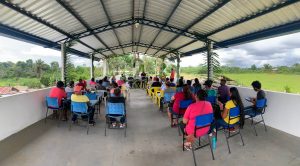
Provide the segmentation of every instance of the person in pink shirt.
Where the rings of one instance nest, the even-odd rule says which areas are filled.
[[[184,144],[187,149],[190,149],[195,138],[194,137],[195,135],[194,130],[195,132],[195,127],[196,117],[200,115],[203,115],[213,113],[213,109],[211,104],[207,101],[205,101],[205,99],[207,96],[207,94],[205,90],[200,90],[197,92],[196,103],[191,104],[187,109],[183,117],[183,124],[186,124],[184,130],[187,136],[186,137],[186,141]],[[206,128],[198,129],[196,132],[196,137],[200,137],[204,135],[209,131],[210,127],[204,127]]]
[[[121,79],[117,81],[118,86],[120,87],[125,83],[123,79],[121,77]]]
[[[173,104],[173,106],[169,106],[168,109],[169,109],[168,114],[170,121],[172,122],[171,116],[173,115],[171,114],[179,114],[179,113],[183,114],[181,110],[180,112],[180,103],[182,100],[186,100],[193,99],[191,100],[195,101],[195,97],[194,96],[190,90],[188,86],[184,86],[182,92],[177,92],[172,98],[171,104],[172,102]],[[174,128],[178,123],[177,121],[173,121],[173,124],[171,124]]]
[[[56,85],[56,87],[52,88],[49,93],[49,97],[53,97],[54,99],[54,97],[58,99],[58,102],[59,106],[62,106],[62,100],[63,98],[67,98],[67,97],[64,87],[64,83],[62,81],[58,81]],[[66,120],[67,116],[67,114],[66,110],[63,110],[63,120]],[[57,111],[54,111],[54,117],[58,118],[58,114]]]

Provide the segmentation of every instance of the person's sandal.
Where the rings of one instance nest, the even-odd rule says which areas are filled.
[[[188,142],[184,143],[184,146],[185,150],[190,151],[192,150],[192,145],[191,144],[187,144],[187,143]]]

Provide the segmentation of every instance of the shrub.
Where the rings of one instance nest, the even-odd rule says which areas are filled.
[[[49,86],[51,81],[50,82],[50,77],[43,75],[40,79],[40,83],[47,87]]]
[[[284,85],[284,89],[286,93],[291,93],[291,88],[290,87],[286,85],[285,87]]]

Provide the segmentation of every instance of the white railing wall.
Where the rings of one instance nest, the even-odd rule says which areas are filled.
[[[31,92],[22,94],[18,94],[6,97],[0,98],[0,140],[2,140],[37,122],[45,117],[46,110],[45,103],[45,98],[48,94],[50,89],[48,88]]]
[[[299,118],[300,120],[300,95],[294,94],[283,93],[279,92],[265,91],[266,92],[266,96],[268,100],[267,103],[268,107],[267,108],[264,117],[266,125],[279,130],[283,131],[292,135],[300,137]],[[246,101],[245,100],[246,97],[255,97],[256,95],[255,91],[253,89],[242,87],[238,87],[240,94],[244,101],[243,101],[245,105],[249,105],[250,103]]]

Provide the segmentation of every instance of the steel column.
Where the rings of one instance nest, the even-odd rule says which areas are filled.
[[[67,70],[66,65],[67,60],[66,45],[65,43],[61,43],[61,81],[65,82],[66,85],[66,74]]]
[[[176,72],[176,76],[177,82],[179,80],[180,76],[180,54],[177,54],[176,59],[177,57],[177,61]]]
[[[94,54],[91,54],[90,60],[91,58],[91,63],[90,74],[91,78],[94,78],[95,74],[94,76]]]
[[[213,80],[213,62],[212,51],[213,45],[211,41],[208,41],[207,44],[207,77],[209,80]]]

